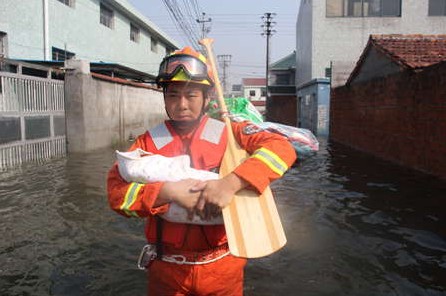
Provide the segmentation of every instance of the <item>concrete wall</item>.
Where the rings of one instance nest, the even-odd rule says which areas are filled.
[[[444,34],[446,30],[446,17],[428,16],[428,0],[402,0],[402,17],[326,17],[326,0],[302,0],[297,29],[297,75],[297,86],[314,78],[325,77],[325,68],[330,68],[330,62],[345,61],[357,61],[367,42],[370,34],[390,34],[394,33],[409,34]],[[306,35],[310,33],[312,37]]]
[[[328,136],[329,130],[329,113],[330,103],[329,99],[330,87],[330,83],[328,79],[315,79],[308,83],[303,85],[297,90],[298,100],[298,104],[297,108],[299,127],[305,128],[311,130],[315,135],[322,136]]]
[[[265,86],[244,86],[243,89],[243,95],[245,98],[249,98],[252,101],[265,101],[267,97],[263,96],[262,95],[262,88],[265,89]],[[254,95],[250,95],[251,92],[254,92]]]
[[[298,86],[312,79],[312,53],[313,47],[312,43],[313,39],[313,5],[315,5],[312,0],[301,0],[297,23],[296,24],[296,68],[295,85]]]
[[[98,62],[108,62],[117,63],[151,74],[156,75],[160,63],[166,52],[166,45],[171,48],[178,46],[166,34],[161,31],[152,23],[141,15],[125,1],[121,0],[102,1],[98,0],[76,0],[73,8],[55,0],[48,0],[49,51],[51,55],[51,46],[64,50],[75,53],[77,58]],[[23,1],[11,0],[0,0],[0,31],[7,33],[8,43],[8,57],[14,59],[29,59],[44,60],[44,49],[43,0],[27,0]],[[113,29],[100,24],[100,5],[101,1],[114,11],[114,24]],[[130,23],[136,24],[140,29],[140,38],[139,42],[130,41]],[[151,40],[155,36],[159,41],[157,53],[151,50]],[[160,34],[164,39],[159,37]]]
[[[85,152],[104,147],[109,147],[128,140],[131,136],[136,136],[143,133],[149,128],[161,122],[166,118],[162,92],[148,87],[130,85],[119,79],[108,78],[90,74],[87,64],[82,65],[82,70],[69,71],[65,77],[65,91],[68,152]]]
[[[372,79],[377,76],[384,77],[401,71],[401,66],[393,62],[390,57],[379,51],[375,47],[371,47],[364,60],[361,66],[361,70],[354,79],[353,83],[364,81],[368,81]]]
[[[375,80],[332,89],[330,121],[330,138],[335,141],[372,154],[378,157],[438,176],[446,179],[446,143],[445,139],[446,123],[446,62],[429,67],[418,74],[406,72]]]

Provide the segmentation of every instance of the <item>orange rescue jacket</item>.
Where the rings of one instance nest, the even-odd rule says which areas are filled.
[[[140,148],[146,151],[169,157],[187,154],[191,157],[191,164],[195,169],[210,170],[218,170],[225,151],[227,140],[227,131],[223,122],[204,116],[189,141],[184,141],[175,131],[169,120],[153,128],[138,138],[129,150]],[[294,150],[287,140],[278,135],[262,131],[258,132],[247,122],[242,123],[231,123],[237,141],[252,156],[234,170],[234,173],[248,182],[254,190],[261,192],[268,186],[271,181],[278,178],[292,165],[296,158]],[[140,184],[135,182],[129,183],[121,179],[116,162],[108,174],[108,192],[110,206],[119,213],[128,216],[148,217],[145,231],[148,242],[156,243],[156,222],[155,215],[164,213],[168,210],[169,204],[158,207],[152,207],[163,183]],[[162,243],[177,248],[182,247],[188,233],[202,233],[205,241],[211,248],[226,243],[227,239],[223,225],[196,225],[176,223],[164,221]]]

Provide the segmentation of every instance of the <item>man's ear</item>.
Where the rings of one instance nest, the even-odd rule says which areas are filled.
[[[207,112],[209,108],[209,104],[210,100],[211,100],[209,95],[207,95],[204,99],[204,105],[203,103],[204,107],[204,112]]]

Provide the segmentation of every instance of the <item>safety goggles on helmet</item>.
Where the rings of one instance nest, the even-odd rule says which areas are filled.
[[[184,54],[177,54],[165,58],[160,65],[159,74],[157,78],[157,82],[162,83],[164,82],[175,81],[174,77],[182,70],[188,76],[189,80],[200,82],[204,80],[208,85],[212,85],[212,81],[208,74],[208,70],[207,66],[204,62],[197,58],[190,55]]]

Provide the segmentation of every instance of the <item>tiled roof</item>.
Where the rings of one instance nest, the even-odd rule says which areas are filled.
[[[272,64],[271,63],[270,70],[282,70],[295,69],[296,67],[296,53],[294,50],[294,52],[286,56]]]
[[[245,86],[266,86],[266,78],[243,78],[242,80],[242,84]]]
[[[370,40],[376,47],[388,55],[395,62],[405,67],[413,69],[426,67],[437,63],[446,60],[446,35],[409,35],[393,34],[391,35],[371,35]]]
[[[399,34],[388,34],[384,35],[370,35],[368,42],[355,67],[347,81],[346,84],[350,84],[359,72],[372,47],[387,56],[396,64],[405,69],[414,70],[430,66],[432,65],[446,60],[446,34],[436,35],[431,35],[411,34],[407,35]]]

